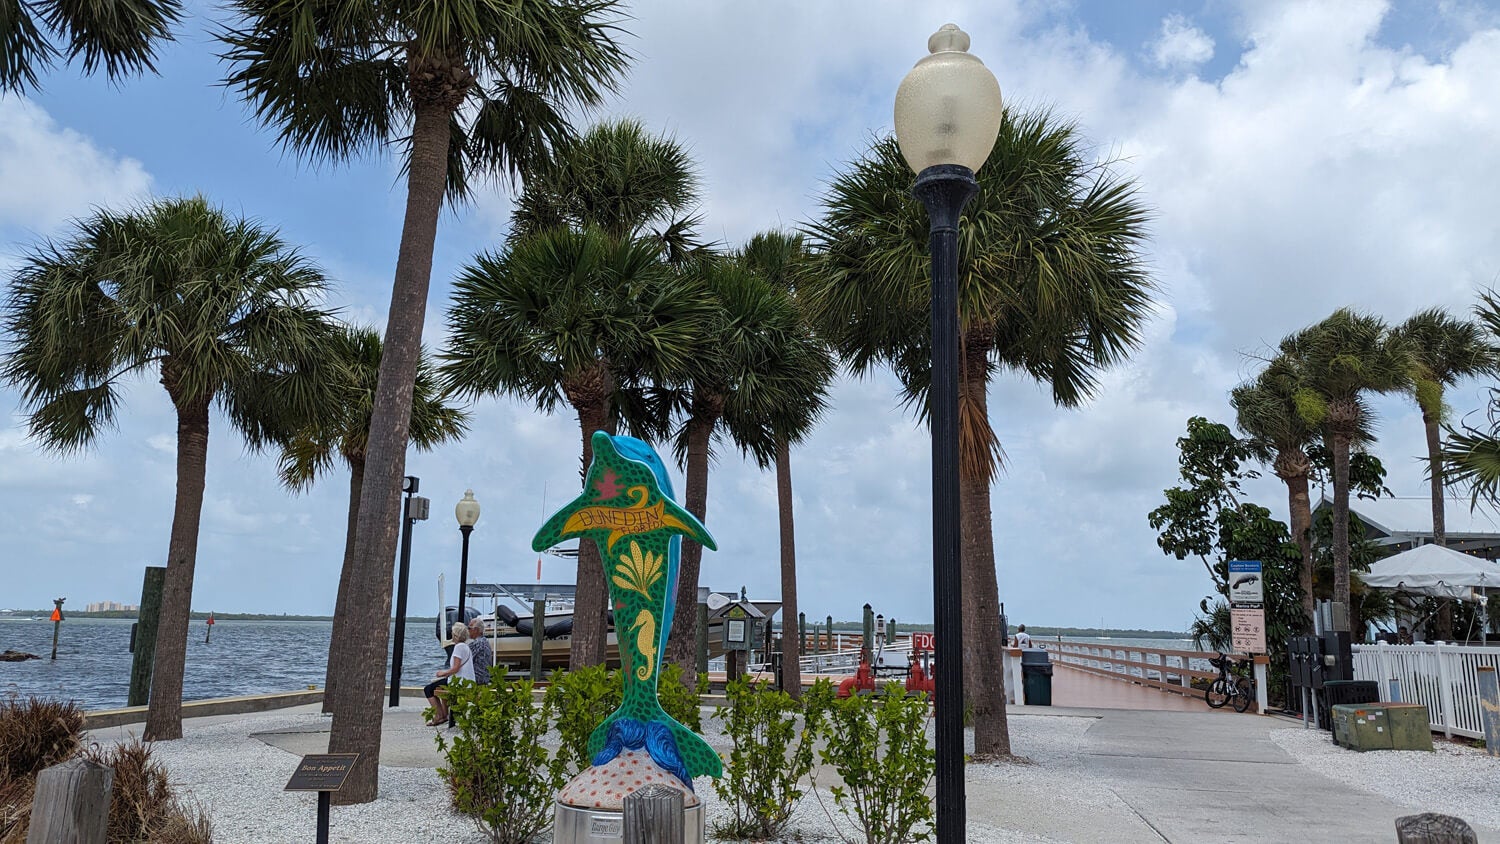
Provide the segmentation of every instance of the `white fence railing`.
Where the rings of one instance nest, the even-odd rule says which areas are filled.
[[[1389,702],[1394,699],[1391,681],[1395,679],[1400,701],[1423,704],[1427,707],[1432,727],[1450,736],[1483,737],[1476,669],[1483,664],[1500,669],[1500,648],[1453,645],[1354,645],[1354,675],[1357,680],[1374,680],[1379,684],[1381,702]]]

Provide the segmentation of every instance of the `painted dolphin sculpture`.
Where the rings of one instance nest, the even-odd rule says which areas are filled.
[[[548,519],[533,539],[533,550],[543,551],[569,538],[591,539],[598,544],[610,593],[623,668],[623,703],[590,736],[588,748],[594,766],[605,765],[623,750],[645,748],[656,763],[679,778],[691,790],[693,776],[722,776],[722,763],[717,753],[700,737],[665,713],[657,697],[659,668],[674,615],[682,536],[686,536],[715,551],[716,544],[701,522],[673,501],[672,486],[664,465],[650,445],[636,438],[610,435],[601,431],[592,435],[593,458],[584,483],[583,493]]]

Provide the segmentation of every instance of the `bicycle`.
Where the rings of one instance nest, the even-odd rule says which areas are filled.
[[[1254,684],[1250,678],[1240,675],[1237,670],[1245,661],[1232,661],[1224,653],[1219,653],[1217,657],[1209,659],[1209,663],[1219,670],[1219,675],[1205,691],[1205,701],[1211,708],[1218,709],[1230,703],[1236,712],[1242,713],[1248,710],[1254,699]]]

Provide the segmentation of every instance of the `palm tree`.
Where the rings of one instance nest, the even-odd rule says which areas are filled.
[[[1305,627],[1310,629],[1314,613],[1312,512],[1308,483],[1314,467],[1306,449],[1317,439],[1318,431],[1298,410],[1295,398],[1303,385],[1297,362],[1283,355],[1270,360],[1265,369],[1252,381],[1237,387],[1231,392],[1230,401],[1237,414],[1237,426],[1249,437],[1248,446],[1261,461],[1270,465],[1273,472],[1287,487],[1291,534],[1301,553],[1299,580],[1302,596],[1301,606]]]
[[[134,0],[128,3],[84,3],[55,0],[26,0],[6,3],[0,13],[0,94],[21,93],[39,88],[39,74],[61,58],[70,63],[81,57],[83,73],[91,75],[102,68],[112,83],[142,72],[155,72],[156,53],[162,42],[174,40],[170,29],[181,19],[181,0]]]
[[[565,402],[578,414],[584,467],[592,461],[591,436],[596,431],[617,432],[621,414],[621,392],[636,386],[636,381],[683,369],[699,332],[706,305],[693,275],[674,272],[662,261],[659,245],[647,239],[616,239],[593,227],[578,231],[556,227],[510,245],[506,251],[481,255],[459,274],[448,315],[449,343],[442,355],[442,376],[449,389],[463,395],[505,394],[534,402],[539,410],[550,412]],[[574,668],[604,663],[607,598],[602,562],[597,552],[586,552],[593,543],[580,543],[570,666]]]
[[[354,633],[349,626],[348,605],[352,556],[364,473],[368,432],[377,386],[382,344],[375,329],[343,325],[330,339],[329,358],[341,378],[339,399],[317,408],[318,415],[297,428],[281,445],[280,476],[286,487],[298,491],[308,488],[340,458],[350,471],[350,490],[345,549],[334,613],[332,641],[341,643]],[[412,405],[411,443],[423,452],[462,437],[467,429],[468,413],[444,403],[427,359],[420,360]],[[346,648],[330,648],[322,711],[331,713],[338,686],[348,669],[339,664],[348,655]]]
[[[1461,428],[1448,428],[1448,444],[1443,447],[1444,474],[1449,483],[1467,486],[1471,493],[1471,503],[1477,505],[1481,499],[1500,507],[1500,390],[1490,388],[1489,414],[1489,429],[1480,429],[1466,424]],[[1480,300],[1475,309],[1476,317],[1492,340],[1500,342],[1500,299],[1491,291],[1480,293]]]
[[[1393,331],[1405,338],[1412,361],[1411,393],[1421,409],[1427,442],[1433,521],[1433,542],[1446,546],[1445,491],[1442,434],[1445,389],[1455,385],[1461,379],[1495,371],[1500,353],[1486,338],[1484,329],[1474,322],[1456,319],[1440,308],[1432,308],[1416,314]],[[1453,601],[1443,600],[1436,621],[1437,635],[1444,639],[1452,639]]]
[[[710,309],[695,341],[697,347],[679,381],[660,391],[681,419],[677,434],[677,452],[685,467],[684,507],[701,520],[705,518],[712,447],[726,416],[748,421],[737,428],[741,436],[777,434],[770,424],[805,388],[795,383],[810,358],[800,347],[807,335],[805,319],[790,294],[734,257],[700,263]],[[667,644],[667,658],[681,666],[686,677],[696,672],[694,649],[698,620],[696,613],[677,613]],[[695,605],[703,546],[684,539],[677,589],[679,607]],[[765,420],[759,431],[749,420]]]
[[[515,0],[466,0],[449,3],[312,4],[287,0],[233,0],[238,25],[221,33],[232,69],[225,82],[241,92],[261,122],[275,129],[285,147],[314,160],[342,161],[383,147],[403,132],[402,158],[407,180],[407,201],[368,443],[366,470],[350,581],[355,587],[348,604],[355,628],[367,633],[350,641],[348,695],[339,695],[330,741],[331,751],[362,754],[337,799],[338,803],[370,802],[377,794],[381,704],[400,493],[438,218],[445,197],[462,199],[477,176],[531,172],[543,166],[552,148],[569,137],[568,110],[595,107],[614,86],[628,59],[618,42],[616,0],[562,0],[544,3]]]
[[[231,219],[201,198],[160,200],[123,214],[101,211],[77,223],[67,240],[39,247],[13,275],[3,321],[12,338],[0,375],[22,392],[31,436],[46,447],[69,453],[92,444],[115,419],[123,378],[157,373],[177,412],[177,485],[145,738],[155,740],[181,738],[181,699],[186,642],[203,495],[211,408],[216,405],[253,446],[284,436],[286,422],[329,400],[320,365],[330,330],[327,314],[315,306],[325,290],[321,272],[271,231],[244,219]]]
[[[1004,367],[1049,384],[1058,405],[1076,406],[1094,391],[1098,371],[1124,359],[1138,343],[1140,327],[1150,312],[1152,285],[1139,254],[1148,216],[1129,181],[1115,176],[1108,162],[1094,162],[1083,147],[1077,129],[1044,111],[1006,111],[994,150],[979,175],[980,193],[968,206],[960,228],[959,293],[961,336],[959,415],[966,691],[974,714],[977,756],[1009,754],[989,490],[1002,455],[988,416],[987,387],[993,374]],[[824,217],[810,227],[815,259],[802,288],[822,333],[857,374],[887,364],[902,382],[906,400],[925,418],[930,371],[928,220],[922,206],[909,196],[913,178],[893,139],[884,138],[834,180],[824,199]]]
[[[1280,354],[1294,361],[1303,379],[1293,398],[1305,421],[1319,427],[1333,461],[1332,539],[1334,566],[1334,600],[1351,608],[1349,527],[1350,451],[1363,432],[1373,429],[1373,420],[1364,395],[1406,389],[1409,383],[1410,359],[1404,338],[1390,334],[1381,319],[1341,308],[1321,322],[1285,338],[1279,346]]]
[[[798,606],[790,448],[802,441],[819,421],[826,406],[827,390],[837,370],[830,348],[817,337],[803,312],[803,323],[778,358],[780,365],[764,375],[777,381],[774,388],[780,397],[769,411],[742,417],[736,403],[724,419],[731,436],[762,468],[774,464],[777,484],[782,613],[782,688],[799,697],[802,689],[798,629]],[[740,252],[740,261],[796,300],[795,276],[808,257],[801,234],[770,230],[753,236]]]
[[[1445,491],[1442,455],[1442,430],[1445,389],[1457,385],[1461,379],[1493,372],[1497,365],[1497,349],[1486,337],[1483,329],[1474,322],[1454,318],[1441,308],[1433,308],[1417,313],[1392,331],[1403,340],[1411,357],[1412,372],[1409,388],[1422,413],[1428,451],[1434,543],[1446,546]]]
[[[625,249],[630,241],[639,241],[633,255],[654,254],[658,261],[682,264],[675,272],[693,272],[686,259],[704,252],[691,238],[692,211],[698,203],[698,177],[687,149],[674,139],[649,135],[637,121],[618,121],[594,125],[580,137],[561,145],[549,167],[528,174],[514,217],[507,249],[542,238],[578,250],[586,240],[598,248]],[[646,440],[659,439],[667,428],[664,409],[648,398],[650,376],[630,369],[630,361],[604,353],[604,349],[618,347],[615,329],[599,322],[597,335],[602,405],[590,394],[579,399],[600,426],[583,431],[585,464],[591,459],[591,434],[595,429],[616,432],[621,424]],[[604,663],[606,649],[607,592],[601,559],[593,543],[580,543],[570,666],[577,668]],[[640,361],[647,370],[663,378],[676,352],[665,348],[660,358]],[[696,278],[678,278],[679,290],[698,290]],[[599,291],[601,297],[587,306],[596,308],[613,301],[608,291]],[[640,284],[648,287],[661,281],[652,269]],[[624,309],[617,314],[624,319],[631,311]],[[565,231],[580,236],[567,239]],[[540,393],[526,396],[538,401]],[[558,269],[555,259],[549,268]]]
[[[700,200],[700,184],[695,164],[685,146],[671,137],[650,135],[639,121],[625,120],[597,124],[575,141],[563,145],[551,166],[529,176],[512,218],[511,242],[560,226],[576,229],[593,225],[614,238],[650,236],[662,241],[668,261],[674,263],[701,248],[691,235],[699,219],[694,212]]]

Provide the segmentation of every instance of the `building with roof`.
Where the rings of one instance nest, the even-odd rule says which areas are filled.
[[[1355,499],[1350,501],[1350,510],[1365,526],[1365,539],[1377,546],[1386,554],[1394,554],[1433,542],[1431,498],[1426,496],[1411,496],[1372,500]],[[1500,516],[1485,507],[1471,508],[1468,498],[1448,498],[1445,509],[1446,544],[1448,548],[1492,560],[1500,559]],[[1333,502],[1324,496],[1313,509],[1315,515],[1325,509],[1331,509]]]

